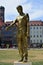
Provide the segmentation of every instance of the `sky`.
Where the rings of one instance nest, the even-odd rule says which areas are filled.
[[[16,8],[18,5],[22,5],[23,9],[24,14],[25,13],[28,13],[29,14],[30,20],[42,20],[43,22],[43,0],[0,0],[0,6],[4,6],[5,8],[5,21],[10,21],[15,20],[18,15],[19,15],[16,9]]]

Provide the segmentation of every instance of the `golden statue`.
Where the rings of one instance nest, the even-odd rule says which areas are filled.
[[[28,61],[28,48],[27,37],[31,36],[30,35],[30,33],[28,32],[30,32],[28,24],[29,22],[29,15],[24,13],[23,14],[23,9],[21,5],[20,4],[17,8],[17,10],[19,14],[19,15],[14,22],[7,27],[6,28],[7,30],[13,26],[15,24],[16,24],[18,28],[17,37],[18,47],[19,53],[21,57],[22,58],[18,61],[21,62],[23,61],[26,62]]]

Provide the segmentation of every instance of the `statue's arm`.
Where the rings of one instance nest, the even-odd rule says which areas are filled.
[[[6,30],[8,30],[12,27],[17,23],[17,20],[16,20],[14,21],[10,24],[10,25],[6,27]]]
[[[27,36],[30,37],[30,31],[29,20],[29,15],[27,13]]]

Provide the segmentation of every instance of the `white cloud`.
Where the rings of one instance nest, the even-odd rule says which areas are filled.
[[[30,15],[30,20],[38,18],[42,16],[43,16],[43,10],[38,10],[36,11]]]
[[[31,7],[31,3],[25,4],[27,0],[15,0],[17,1],[13,0],[8,0],[4,3],[6,4],[5,9],[5,15],[8,19],[7,15],[15,15],[15,17],[16,17],[18,13],[16,9],[16,8],[18,5],[22,5],[23,7],[23,9],[26,13],[28,11],[28,7],[30,11]]]
[[[23,10],[25,13],[29,13],[30,17],[30,20],[34,19],[33,20],[36,18],[43,16],[43,11],[42,7],[41,7],[37,9],[37,7],[36,6],[38,6],[33,4],[35,3],[31,1],[33,0],[29,1],[31,2],[26,2],[29,0],[0,0],[0,7],[1,5],[5,7],[5,20],[10,20],[10,18],[9,18],[10,16],[13,21],[15,16],[16,17],[18,14],[17,9],[16,11],[16,7],[19,5],[22,5],[23,6]],[[36,9],[34,8],[36,7]]]
[[[29,13],[30,12],[32,7],[32,3],[30,2],[25,4],[24,3],[23,8],[24,12],[28,12]]]

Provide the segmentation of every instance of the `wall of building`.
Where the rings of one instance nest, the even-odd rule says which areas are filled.
[[[43,43],[43,37],[42,28],[43,26],[30,26],[30,42],[33,43]]]
[[[34,22],[32,21],[29,23],[29,26],[30,26],[30,44],[43,44],[43,26],[41,21],[38,21],[37,22],[35,21]],[[12,28],[10,28],[10,30],[7,31],[5,30],[6,26],[10,25],[12,21],[11,22],[4,23],[6,25],[2,26],[2,28],[1,28],[1,40],[3,41],[1,43],[3,43],[3,42],[9,42],[11,44],[11,43],[15,45],[17,44],[17,38],[16,38],[16,35],[17,35],[17,27],[16,26],[13,26]],[[9,41],[10,41],[10,42]],[[29,43],[29,42],[28,42]]]

